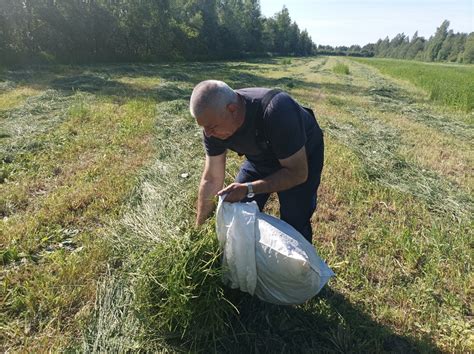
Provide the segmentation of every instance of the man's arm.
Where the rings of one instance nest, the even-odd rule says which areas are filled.
[[[226,158],[226,151],[223,154],[215,156],[206,156],[205,165],[199,188],[198,197],[197,210],[196,225],[202,225],[212,212],[214,208],[214,203],[213,198],[222,187],[224,182]]]
[[[252,182],[254,193],[269,193],[283,191],[303,183],[308,179],[308,167],[305,146],[302,147],[302,148],[288,158],[279,160],[282,168],[266,178]],[[217,193],[220,195],[228,193],[228,195],[225,200],[229,202],[236,202],[244,199],[247,193],[247,188],[246,184],[234,183]]]

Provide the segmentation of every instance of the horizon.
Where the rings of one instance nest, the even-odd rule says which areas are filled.
[[[382,0],[366,0],[362,1],[336,0],[329,2],[318,0],[260,0],[261,14],[266,17],[271,17],[285,6],[289,9],[291,20],[296,22],[301,30],[306,29],[316,45],[345,46],[358,45],[363,46],[369,43],[375,43],[379,39],[383,39],[388,36],[391,40],[396,34],[403,33],[411,38],[417,30],[418,35],[429,39],[444,20],[448,20],[450,24],[449,28],[455,32],[470,33],[474,31],[473,18],[474,1],[466,0],[449,1],[445,0],[422,0],[414,1],[402,0],[395,3]]]

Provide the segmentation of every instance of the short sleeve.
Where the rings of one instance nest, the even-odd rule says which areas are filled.
[[[204,130],[203,133],[203,143],[205,148],[206,154],[206,155],[211,156],[216,156],[220,155],[225,152],[227,148],[226,148],[225,144],[217,139],[211,137],[207,137],[204,133]]]
[[[306,135],[302,113],[300,107],[290,96],[285,93],[280,93],[274,97],[267,107],[264,116],[265,128],[272,147],[272,149],[278,159],[284,159],[290,157],[302,148],[306,142]]]

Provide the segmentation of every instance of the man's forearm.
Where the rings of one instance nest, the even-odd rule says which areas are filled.
[[[214,198],[216,194],[222,186],[212,182],[204,180],[202,180],[199,187],[198,198],[197,210],[196,225],[202,225],[215,208]]]
[[[252,182],[253,186],[254,192],[258,194],[263,193],[267,193],[278,192],[292,188],[300,184],[305,182],[307,178],[307,173],[304,172],[298,173],[293,172],[286,168],[282,168],[274,173],[262,179]]]
[[[262,179],[252,182],[254,193],[258,194],[267,193],[278,192],[290,189],[305,182],[308,177],[308,163],[307,163],[305,147],[303,146],[300,150],[288,158],[279,160],[281,167],[278,171]],[[217,193],[220,195],[227,195],[225,200],[229,202],[235,202],[240,201],[246,197],[248,189],[245,183],[233,183]]]

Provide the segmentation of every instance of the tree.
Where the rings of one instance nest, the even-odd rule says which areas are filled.
[[[265,51],[304,55],[314,53],[314,44],[306,31],[301,32],[296,22],[292,21],[288,10],[285,6],[283,10],[268,20],[261,15],[259,0],[0,0],[0,63],[10,63],[55,61],[60,63],[110,61],[150,61],[186,59],[231,58],[250,53],[257,54]]]
[[[408,48],[409,42],[409,40],[407,36],[403,33],[399,34],[398,34],[390,41],[388,50],[386,56],[390,57],[399,58],[404,58]]]
[[[7,15],[5,12],[6,9],[4,7],[0,7],[0,57],[5,58],[9,58],[11,54],[10,53],[9,49],[10,43],[10,34],[7,25]]]
[[[263,24],[260,7],[259,0],[244,0],[244,8],[243,13],[244,27],[247,31],[245,41],[245,48],[249,51],[255,53],[262,52],[262,40]]]
[[[448,34],[449,21],[444,20],[440,27],[438,27],[436,32],[434,36],[430,38],[427,44],[426,53],[425,57],[427,61],[434,61],[437,59],[439,51],[440,51],[443,44]]]
[[[374,55],[375,51],[375,44],[371,43],[369,43],[367,44],[361,48],[361,52],[360,52],[362,56],[366,57],[370,57]]]
[[[387,36],[380,44],[378,50],[379,48],[379,53],[378,55],[382,57],[386,57],[389,55],[390,43],[389,37]]]
[[[292,30],[291,29],[291,20],[288,9],[284,5],[282,10],[274,16],[275,24],[275,29],[274,34],[275,38],[274,40],[275,46],[274,51],[278,53],[285,54],[290,54],[290,38]]]
[[[298,55],[302,55],[305,56],[314,54],[316,50],[315,51],[315,46],[313,42],[306,29],[301,32],[299,42],[299,47],[297,53]]]
[[[441,47],[436,58],[436,61],[445,61],[447,60],[450,53],[452,52],[455,38],[455,36],[452,30],[449,30],[448,34],[443,42]]]
[[[425,38],[418,36],[418,32],[415,32],[411,40],[402,33],[397,35],[391,40],[387,37],[384,40],[380,39],[373,45],[373,52],[375,56],[382,57],[402,58],[411,60],[432,61],[452,61],[462,62],[465,58],[465,46],[468,35],[464,33],[455,33],[451,30],[448,30],[449,25],[449,21],[445,20],[437,29],[436,33],[427,41]],[[470,58],[470,54],[467,54],[466,58]]]
[[[219,25],[221,28],[220,32],[222,35],[220,40],[224,43],[230,43],[224,46],[222,55],[230,57],[236,56],[243,52],[247,47],[247,43],[251,42],[249,29],[246,25],[247,19],[245,19],[244,3],[240,0],[222,0],[218,9],[219,17]]]
[[[471,32],[467,38],[465,45],[465,47],[463,57],[463,62],[471,64],[474,63],[474,32]]]
[[[463,60],[463,56],[464,48],[467,37],[467,35],[463,33],[456,33],[454,37],[453,44],[450,52],[448,56],[447,60],[453,62],[462,62]]]
[[[412,37],[406,53],[405,55],[405,59],[409,59],[411,60],[416,58],[418,54],[423,52],[425,47],[425,40],[423,37],[419,37],[418,35],[418,31],[416,31]]]

